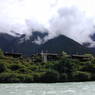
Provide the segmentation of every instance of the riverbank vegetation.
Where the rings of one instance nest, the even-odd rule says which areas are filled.
[[[18,58],[8,57],[4,56],[3,52],[0,49],[0,83],[47,83],[64,82],[70,82],[87,81],[94,81],[95,79],[95,58],[91,55],[85,55],[87,56],[91,56],[91,59],[86,61],[81,61],[77,59],[73,59],[68,57],[67,55],[65,56],[60,57],[59,59],[55,61],[51,61],[46,63],[42,62],[32,62],[32,60],[28,58]]]

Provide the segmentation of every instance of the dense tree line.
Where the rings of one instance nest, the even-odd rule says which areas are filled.
[[[83,62],[76,59],[74,59],[68,58],[67,53],[66,56],[61,56],[59,60],[45,63],[41,62],[37,62],[35,63],[30,59],[24,59],[9,57],[5,57],[3,54],[2,50],[0,50],[0,82],[3,83],[33,83],[37,82],[38,83],[42,82],[46,83],[63,82],[67,82],[84,81],[94,81],[95,79],[95,59],[94,57],[91,59],[87,61],[83,61]],[[86,55],[89,56],[91,55]]]

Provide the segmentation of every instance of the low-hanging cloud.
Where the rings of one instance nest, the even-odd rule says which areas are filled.
[[[95,14],[93,10],[95,9],[94,2],[94,0],[3,0],[1,1],[0,2],[0,32],[3,33],[7,33],[14,36],[19,36],[23,34],[25,34],[26,39],[30,39],[29,38],[32,34],[32,32],[37,31],[44,32],[48,32],[48,36],[45,36],[44,40],[45,42],[48,40],[60,35],[64,35],[82,44],[86,42],[91,43],[91,47],[95,45],[95,43],[91,38],[91,34],[92,36],[95,32],[94,26],[95,22],[95,17],[94,19]],[[42,41],[39,37],[38,37],[37,41],[35,41],[33,42],[40,43]],[[89,3],[89,8],[88,6]]]
[[[55,18],[51,19],[50,23],[49,32],[49,36],[45,39],[50,39],[54,37],[54,36],[63,35],[64,35],[82,44],[83,43],[87,42],[92,43],[94,43],[90,37],[90,35],[93,35],[95,33],[94,28],[94,22],[90,19],[86,18],[85,15],[76,8],[75,7],[71,7],[69,8],[62,8],[58,10],[58,14]]]

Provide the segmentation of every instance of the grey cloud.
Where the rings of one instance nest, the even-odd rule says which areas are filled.
[[[26,40],[31,36],[33,31],[39,31],[43,33],[44,32],[48,32],[48,36],[47,36],[43,39],[46,41],[55,37],[59,35],[64,35],[80,43],[81,44],[85,42],[93,43],[90,45],[93,46],[94,46],[95,42],[91,39],[90,35],[93,35],[95,33],[94,30],[93,25],[94,27],[93,19],[88,19],[83,12],[79,11],[80,10],[75,7],[71,7],[61,8],[56,11],[56,15],[53,16],[49,22],[49,27],[45,27],[45,25],[43,25],[39,24],[37,20],[33,19],[31,18],[33,17],[27,18],[25,19],[27,20],[21,21],[23,20],[21,16],[19,18],[19,13],[21,12],[16,12],[18,13],[16,17],[15,18],[15,14],[14,14],[16,10],[14,9],[17,3],[17,6],[18,10],[19,10],[21,6],[18,1],[24,1],[22,0],[16,0],[16,2],[11,0],[7,0],[9,1],[3,1],[2,0],[3,4],[0,4],[0,32],[7,33],[14,36],[18,36],[22,34],[25,34]],[[39,37],[36,42],[35,40],[34,42],[40,43],[41,41],[41,40]],[[10,17],[12,13],[13,15],[14,13],[13,17]],[[10,9],[12,9],[12,12],[10,12]],[[30,10],[26,10],[31,12],[31,8]],[[9,4],[13,4],[12,6]],[[9,8],[7,11],[7,7]],[[3,5],[4,3],[4,7]],[[35,12],[35,9],[34,10]]]
[[[94,30],[93,26],[94,24],[92,20],[85,17],[87,16],[83,15],[85,14],[81,12],[77,9],[73,7],[69,8],[62,8],[58,10],[58,14],[55,18],[51,19],[50,24],[49,31],[49,35],[46,39],[46,40],[49,39],[50,39],[56,36],[60,35],[64,35],[70,38],[71,38],[76,41],[80,43],[81,44],[85,42],[87,42],[94,43],[91,38],[91,37],[89,36],[94,34]]]

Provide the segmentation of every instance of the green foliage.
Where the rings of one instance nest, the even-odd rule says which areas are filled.
[[[0,73],[5,72],[7,70],[7,66],[6,66],[5,62],[1,61],[0,62]]]
[[[39,71],[39,67],[40,68],[38,64],[38,66],[36,65],[31,65],[29,68],[30,70],[35,71]]]
[[[60,81],[63,82],[68,81],[68,75],[65,73],[61,73],[60,76]]]
[[[10,82],[11,83],[16,82],[20,82],[20,80],[18,79],[16,74],[14,73],[1,73],[0,76],[0,82],[3,83],[1,82],[6,83]]]
[[[10,83],[23,82],[30,83],[28,82],[33,82],[33,77],[30,73],[30,76],[29,74],[25,74],[13,73],[4,73],[0,74],[0,82],[6,83],[10,82]]]
[[[91,79],[91,74],[87,72],[84,72],[79,71],[75,72],[76,73],[72,76],[74,76],[74,81],[86,81]]]
[[[4,57],[4,54],[2,50],[0,48],[0,58]]]
[[[18,74],[18,76],[17,76],[20,80],[22,82],[29,83],[33,82],[33,76],[30,74]]]
[[[58,72],[53,70],[50,70],[46,72],[45,73],[41,78],[41,81],[44,82],[49,82],[47,83],[54,82],[58,82],[60,77]]]
[[[93,56],[93,60],[91,59],[87,61],[80,61],[76,59],[72,59],[66,56],[64,56],[60,57],[57,61],[53,61],[45,63],[42,63],[40,57],[38,56],[34,57],[37,59],[36,62],[32,62],[31,58],[22,59],[18,58],[6,57],[4,56],[2,50],[0,50],[0,82],[3,83],[19,83],[23,82],[23,83],[40,82],[44,82],[49,83],[60,82],[77,81],[82,81],[95,80],[95,59]],[[63,54],[66,55],[68,54]],[[89,55],[84,55],[87,56]]]
[[[65,59],[60,61],[56,64],[55,64],[54,68],[61,73],[68,73],[68,74],[73,72],[77,70],[78,68],[78,63],[77,65],[78,62],[67,58]]]
[[[9,68],[13,71],[20,70],[18,69],[24,68],[24,65],[18,64],[11,64]]]
[[[21,68],[16,72],[26,74],[33,72],[31,70],[26,67],[22,68]]]
[[[47,68],[52,69],[54,67],[55,63],[53,62],[48,62],[44,64],[44,67]]]
[[[79,69],[82,71],[88,72],[95,73],[95,64],[87,64],[81,67],[83,68]]]
[[[85,54],[83,55],[89,57],[93,58],[93,55],[91,54]]]

